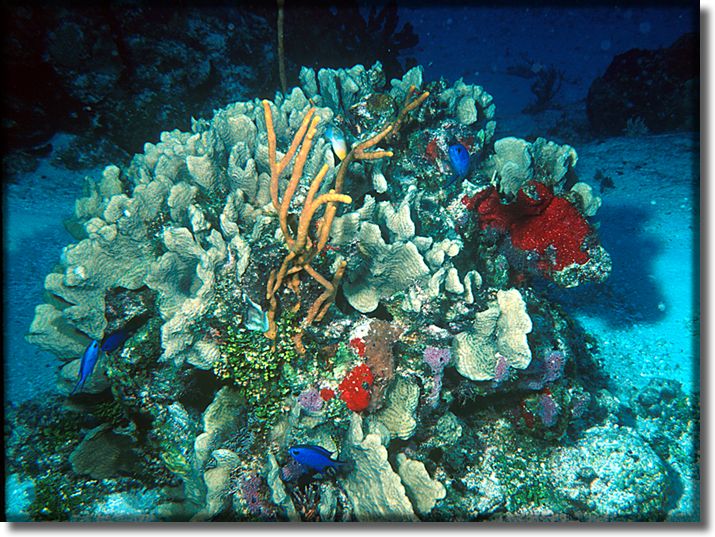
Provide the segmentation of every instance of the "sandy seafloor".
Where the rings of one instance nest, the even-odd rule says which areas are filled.
[[[593,221],[598,223],[601,241],[613,258],[613,272],[607,283],[566,290],[549,289],[552,295],[597,339],[599,359],[612,379],[617,396],[624,403],[653,376],[679,380],[687,393],[699,393],[699,137],[694,133],[612,138],[581,144],[564,139],[558,142],[573,144],[579,155],[576,174],[598,192],[597,171],[611,178],[615,187],[602,192],[603,205]],[[102,169],[71,171],[53,166],[49,154],[34,172],[27,173],[6,184],[4,193],[5,373],[5,404],[16,404],[54,388],[59,362],[55,357],[32,346],[23,340],[33,318],[34,307],[42,301],[44,278],[58,260],[64,246],[74,241],[61,222],[72,213],[75,199],[81,196],[84,176],[99,178]],[[512,135],[522,137],[535,133],[549,138],[539,119],[519,112],[530,101],[529,81],[504,74],[507,56],[518,57],[532,51],[515,47],[505,53],[497,39],[517,36],[529,29],[502,23],[485,26],[480,40],[447,43],[445,33],[457,39],[465,24],[458,11],[411,14],[418,33],[430,31],[432,35],[424,35],[416,57],[426,66],[426,80],[442,74],[452,80],[464,76],[466,83],[479,83],[496,98],[498,130],[496,138]],[[585,22],[577,14],[562,12],[560,28],[584,34],[583,63],[565,66],[569,79],[560,97],[568,104],[582,102],[591,79],[604,70],[613,55],[635,45],[649,47],[669,45],[672,39],[650,33],[660,20],[641,13],[619,14],[633,24],[633,33],[627,44],[616,35],[589,43],[584,28]],[[25,483],[7,482],[9,507],[19,509],[27,500]],[[55,152],[68,143],[69,135],[59,134],[51,141]],[[551,48],[541,44],[548,64],[558,49],[553,38]],[[115,506],[107,512],[132,512],[127,506]],[[609,25],[609,15],[589,25]],[[464,69],[464,57],[475,58],[469,69]],[[430,40],[443,43],[438,47],[430,47]],[[673,39],[680,33],[673,27]]]
[[[596,218],[600,222],[599,235],[604,246],[613,256],[613,271],[606,283],[560,292],[561,303],[598,339],[600,356],[607,371],[623,394],[644,386],[651,378],[662,377],[678,380],[687,393],[699,392],[699,168],[699,137],[687,133],[612,139],[579,147],[579,176],[588,182],[599,171],[612,178],[616,187],[602,194],[603,205]]]

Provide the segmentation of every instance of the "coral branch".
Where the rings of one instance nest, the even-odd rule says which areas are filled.
[[[351,163],[358,160],[374,160],[393,156],[393,151],[378,149],[369,151],[391,135],[395,136],[410,111],[418,107],[430,93],[425,92],[416,98],[412,98],[415,91],[414,85],[409,91],[395,122],[373,136],[356,144],[341,162],[336,174],[335,185],[327,194],[317,195],[330,168],[325,163],[311,182],[300,213],[295,237],[291,236],[288,220],[291,203],[299,185],[320,118],[314,117],[315,107],[309,109],[293,139],[290,148],[281,159],[277,160],[276,137],[270,103],[264,99],[263,104],[268,140],[269,163],[271,174],[270,191],[273,204],[278,213],[279,224],[289,251],[278,270],[271,271],[266,292],[269,328],[264,334],[271,339],[276,339],[276,314],[278,306],[277,294],[284,284],[286,276],[292,276],[289,285],[297,295],[299,287],[298,273],[304,271],[326,289],[312,304],[302,325],[303,330],[315,321],[321,321],[333,302],[346,267],[346,261],[341,261],[331,281],[321,275],[309,264],[327,244],[331,227],[337,211],[337,203],[351,204],[352,197],[342,193],[345,176]],[[290,178],[281,199],[279,199],[279,181],[281,173],[296,156]],[[314,215],[325,204],[325,211],[316,228],[317,241],[312,239],[309,232]],[[296,349],[301,353],[305,352],[300,331],[294,338]]]
[[[417,88],[413,85],[411,85],[407,93],[403,107],[399,112],[392,131],[392,137],[394,138],[398,136],[400,129],[406,118],[408,113],[412,111],[418,107],[426,100],[429,95],[427,90],[414,99],[412,98]]]
[[[324,194],[320,196],[308,206],[306,207],[301,215],[297,235],[297,239],[295,245],[298,250],[304,247],[310,223],[315,212],[322,205],[328,203],[334,203],[338,202],[348,204],[352,202],[352,198],[348,195],[336,193],[333,189],[328,194]]]
[[[292,159],[296,152],[310,126],[316,109],[312,107],[309,109],[293,139],[290,148],[280,161],[276,161],[276,137],[273,122],[272,112],[269,101],[263,100],[264,115],[266,124],[268,140],[268,157],[271,174],[270,191],[273,204],[275,209],[279,211],[280,205],[278,201],[279,179],[280,175]]]

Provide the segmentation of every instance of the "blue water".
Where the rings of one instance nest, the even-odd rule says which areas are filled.
[[[596,188],[599,173],[612,178],[615,186],[600,193],[603,203],[595,218],[601,243],[613,258],[613,270],[607,282],[564,290],[545,284],[545,295],[562,306],[597,343],[592,354],[606,372],[610,392],[625,405],[653,379],[675,379],[690,398],[700,396],[699,181],[700,140],[696,132],[653,134],[646,133],[575,142],[559,138],[558,142],[573,144],[578,153],[577,176]],[[685,9],[620,7],[596,8],[529,7],[483,8],[461,5],[440,7],[399,7],[400,24],[410,21],[420,39],[418,46],[403,52],[402,59],[413,56],[424,69],[424,80],[444,78],[483,86],[494,98],[497,108],[496,138],[538,134],[550,139],[544,128],[555,125],[559,110],[577,111],[585,122],[585,96],[593,79],[603,73],[614,56],[630,49],[667,47],[685,32],[697,29],[697,12]],[[52,136],[53,153],[38,160],[39,166],[34,171],[18,173],[4,185],[4,342],[5,404],[8,409],[30,400],[57,395],[58,358],[24,341],[37,304],[43,303],[44,277],[53,269],[66,245],[75,242],[62,225],[82,193],[84,176],[100,177],[102,166],[72,171],[53,160],[73,138],[60,130]],[[530,80],[509,73],[515,65],[557,66],[565,75],[553,108],[537,116],[522,112],[533,100]],[[97,520],[129,517],[137,521],[156,517],[157,490],[135,488],[130,494],[109,493],[95,513]],[[23,519],[33,495],[32,481],[14,474],[6,483],[10,518]],[[683,494],[674,516],[692,520],[698,519],[697,492]],[[687,489],[696,487],[697,468],[681,473]],[[157,141],[160,130],[170,130],[176,125],[159,125],[153,142]]]
[[[476,83],[488,88],[498,104],[501,117],[519,113],[531,97],[528,82],[507,74],[508,67],[525,62],[559,66],[566,74],[559,96],[560,102],[572,102],[584,99],[591,81],[605,71],[613,56],[634,48],[653,49],[668,46],[685,32],[692,31],[697,23],[695,12],[672,8],[636,8],[616,5],[608,8],[568,7],[483,7],[478,9],[468,6],[404,8],[403,17],[412,23],[420,37],[420,44],[411,52],[425,68],[426,78],[445,77],[451,81],[461,77],[468,83]]]

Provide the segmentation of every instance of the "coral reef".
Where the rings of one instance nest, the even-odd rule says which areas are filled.
[[[387,83],[380,63],[368,68],[301,70],[299,86],[271,100],[240,101],[192,123],[191,132],[163,132],[159,144],[148,143],[125,170],[111,165],[88,183],[69,226],[75,238],[45,281],[46,302],[38,306],[28,339],[60,359],[63,394],[77,372],[77,360],[88,343],[126,329],[126,341],[102,358],[85,391],[66,398],[85,418],[71,427],[71,440],[54,430],[64,463],[58,471],[73,487],[88,474],[98,483],[92,493],[109,496],[120,484],[129,495],[141,487],[124,475],[130,467],[158,498],[152,515],[163,520],[415,521],[548,518],[586,520],[619,515],[628,520],[658,519],[665,510],[667,464],[684,465],[682,454],[648,447],[658,442],[648,419],[669,419],[678,410],[643,394],[636,430],[615,425],[621,417],[592,357],[592,342],[533,280],[546,279],[567,287],[606,279],[611,265],[591,220],[602,201],[577,175],[575,149],[544,140],[494,139],[496,110],[490,95],[479,86],[423,81],[421,67]],[[461,143],[472,159],[464,177],[454,178],[447,160],[449,146]],[[13,471],[21,479],[48,468],[45,456],[37,466],[23,457]],[[69,503],[35,518],[87,516]],[[641,457],[629,475],[607,461],[627,462],[626,444]],[[342,130],[346,143],[342,161],[331,143],[327,128]],[[295,457],[295,445],[332,462],[319,464]],[[37,488],[43,504],[59,484],[46,477]],[[589,490],[582,476],[594,471],[600,488]],[[105,454],[99,462],[87,458],[90,447]],[[15,452],[21,444],[21,430],[10,438]]]

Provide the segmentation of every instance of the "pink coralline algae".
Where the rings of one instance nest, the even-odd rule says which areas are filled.
[[[301,464],[294,459],[292,457],[287,464],[281,468],[281,479],[285,482],[293,482],[298,480],[302,476],[306,474],[306,468]]]
[[[497,354],[497,360],[495,366],[494,382],[498,384],[502,382],[508,378],[509,372],[509,367],[508,363],[506,359],[502,354]]]
[[[363,339],[363,352],[361,356],[365,357],[365,362],[374,376],[374,385],[372,386],[370,402],[368,410],[372,412],[380,408],[384,402],[384,393],[395,372],[395,357],[393,353],[393,347],[403,332],[402,328],[395,324],[384,320],[371,319],[367,333]]]
[[[565,357],[563,352],[559,351],[552,351],[547,353],[544,359],[545,374],[544,375],[544,381],[548,383],[557,380],[562,376],[565,363]]]
[[[424,362],[431,368],[434,376],[434,382],[433,387],[427,398],[428,404],[433,408],[437,406],[442,386],[443,370],[449,362],[451,358],[451,352],[449,348],[442,348],[429,346],[425,348],[423,355]]]
[[[451,356],[451,352],[449,348],[444,348],[429,346],[424,349],[423,356],[424,362],[432,369],[433,373],[437,374],[442,372],[445,366],[449,363]]]
[[[308,411],[317,412],[321,410],[323,406],[323,400],[319,391],[315,388],[309,388],[301,393],[298,397],[298,401],[301,407]]]
[[[557,350],[553,350],[546,353],[541,361],[535,364],[535,366],[528,376],[521,381],[521,385],[531,390],[541,390],[548,384],[557,381],[563,376],[563,372],[566,360],[564,353]]]
[[[442,386],[442,373],[438,373],[440,374],[435,374],[433,379],[434,381],[433,388],[427,396],[426,401],[429,406],[434,408],[438,405]]]
[[[547,427],[551,427],[556,424],[558,416],[558,408],[554,400],[549,391],[546,391],[540,395],[538,403],[538,414],[543,424]]]
[[[247,505],[248,510],[251,515],[260,518],[266,518],[271,516],[271,511],[267,509],[262,497],[263,493],[263,480],[259,475],[251,474],[241,482],[241,494]]]

